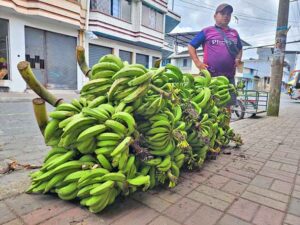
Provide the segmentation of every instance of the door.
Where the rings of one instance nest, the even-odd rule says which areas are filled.
[[[69,89],[73,90],[77,89],[77,73],[76,50],[76,46],[77,38],[69,36],[38,29],[29,27],[25,27],[25,51],[26,61],[30,62],[31,67],[38,80],[46,87],[49,89]]]
[[[127,61],[130,65],[132,62],[132,52],[121,50],[119,50],[119,56],[123,61]]]
[[[136,63],[144,65],[146,68],[149,68],[149,56],[147,55],[137,53],[136,56]]]
[[[51,32],[46,32],[46,56],[47,62],[46,66],[47,74],[47,87],[50,89],[71,89],[73,90],[77,89],[77,72],[76,49],[76,38]]]
[[[25,27],[25,55],[26,61],[28,61],[29,62],[33,72],[38,80],[39,81],[46,87],[47,81],[45,67],[45,35],[43,30],[41,30],[29,27]]]
[[[89,44],[89,66],[90,68],[97,63],[98,63],[99,59],[103,56],[108,54],[112,54],[113,50],[112,48],[105,47],[92,44]]]

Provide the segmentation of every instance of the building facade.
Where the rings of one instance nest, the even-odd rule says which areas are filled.
[[[266,48],[257,48],[258,59],[250,59],[244,60],[244,70],[241,79],[245,80],[248,84],[248,89],[252,89],[264,91],[270,91],[271,67],[274,48],[270,48],[266,47]],[[282,92],[286,89],[290,74],[296,68],[297,56],[297,51],[285,51],[285,58],[283,71],[282,82]]]
[[[26,84],[22,79],[17,69],[17,63],[24,60],[29,61],[34,72],[41,83],[49,89],[70,90],[80,89],[86,80],[77,65],[75,52],[77,44],[85,47],[87,59],[90,66],[94,65],[101,56],[110,53],[118,55],[123,59],[131,63],[141,63],[150,68],[153,62],[165,53],[169,53],[173,50],[165,41],[165,33],[171,31],[180,21],[180,17],[170,9],[166,0],[64,0],[57,1],[52,0],[0,0],[0,69],[7,70],[6,74],[0,82],[0,91],[8,91],[23,92],[27,88]]]

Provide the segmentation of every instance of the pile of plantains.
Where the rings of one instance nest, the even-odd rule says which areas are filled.
[[[81,205],[87,206],[91,212],[97,213],[112,203],[119,194],[128,195],[139,189],[146,190],[160,184],[167,184],[170,188],[176,185],[180,172],[183,167],[190,169],[201,167],[208,155],[215,155],[232,140],[237,137],[229,126],[229,117],[225,107],[230,98],[230,93],[235,91],[234,86],[223,76],[211,78],[209,71],[202,71],[199,76],[194,77],[190,74],[184,74],[176,67],[170,64],[164,67],[148,69],[139,64],[130,64],[113,55],[106,55],[100,59],[98,63],[92,67],[88,82],[82,87],[79,99],[74,99],[69,103],[61,103],[49,114],[51,118],[44,131],[45,143],[52,148],[48,153],[40,170],[31,174],[32,183],[27,193],[44,193],[51,192],[56,193],[61,199],[66,200],[79,199]]]

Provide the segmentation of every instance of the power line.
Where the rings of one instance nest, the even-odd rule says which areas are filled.
[[[271,13],[270,11],[263,8],[259,7],[253,3],[248,1],[249,0],[244,0],[244,2],[248,3],[248,4],[253,6],[253,7],[261,10],[269,14],[277,16],[276,15],[275,13]]]
[[[254,46],[245,48],[242,50],[247,50],[251,49],[260,48],[272,46],[274,46],[274,44],[268,44],[268,45]],[[300,43],[300,40],[294,40],[296,41],[291,41],[285,43],[288,44]]]
[[[248,14],[240,13],[234,13],[234,15],[238,16],[238,18],[245,20],[257,20],[266,21],[274,23],[278,22],[277,21],[277,19],[271,19],[258,17],[252,16]],[[192,9],[196,9],[194,7],[196,7],[210,10],[215,11],[215,8],[211,7],[207,6],[209,5],[204,6],[202,2],[199,2],[195,0],[192,2],[196,2],[200,4],[202,5],[200,5],[189,2],[185,0],[179,0],[183,3],[193,6],[193,7],[189,7],[185,5],[184,7]],[[297,21],[290,21],[288,22],[299,23],[298,21]]]

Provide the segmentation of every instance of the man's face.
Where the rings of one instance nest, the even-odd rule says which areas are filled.
[[[222,26],[227,26],[229,23],[231,19],[231,13],[230,9],[226,8],[225,9],[221,11],[216,13],[214,16],[216,23],[217,24],[221,25]]]

